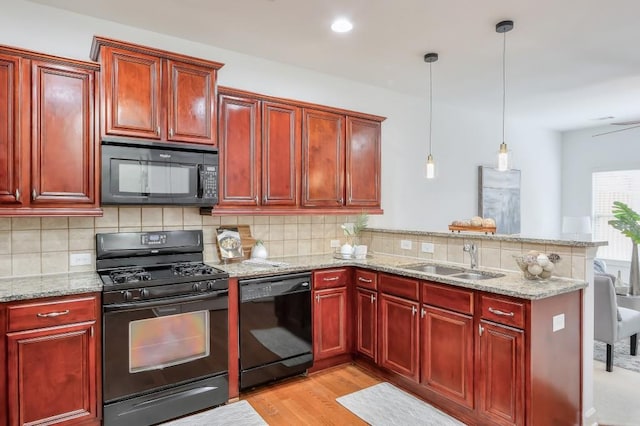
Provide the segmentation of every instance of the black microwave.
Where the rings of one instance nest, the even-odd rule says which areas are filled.
[[[214,206],[218,200],[218,151],[214,148],[192,144],[166,143],[126,140],[110,140],[106,139],[102,141],[101,181],[101,204],[109,205],[140,204],[195,206]]]

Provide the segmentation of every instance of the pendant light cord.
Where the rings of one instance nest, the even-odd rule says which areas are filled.
[[[432,151],[432,64],[430,61],[429,66],[429,155],[431,155]]]
[[[502,100],[502,142],[505,143],[505,121],[506,99],[506,32],[503,32],[503,43],[502,78],[503,87]]]

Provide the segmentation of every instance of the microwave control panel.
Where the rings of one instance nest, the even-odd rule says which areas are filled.
[[[218,189],[217,180],[218,182],[217,166],[211,165],[205,165],[200,173],[201,173],[200,179],[201,185],[201,197],[205,199],[218,199]]]

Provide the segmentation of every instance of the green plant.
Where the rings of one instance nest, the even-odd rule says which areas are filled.
[[[614,220],[609,220],[608,224],[618,230],[624,235],[630,238],[634,244],[640,244],[640,215],[623,202],[615,201],[612,208],[612,212],[615,218]]]
[[[341,225],[341,227],[346,237],[350,239],[354,239],[358,237],[361,232],[367,227],[369,215],[364,212],[358,215],[353,223],[349,223]]]

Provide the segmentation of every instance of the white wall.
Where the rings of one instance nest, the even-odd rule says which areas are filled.
[[[370,225],[377,227],[443,231],[452,220],[469,218],[477,214],[477,171],[479,165],[491,166],[495,164],[501,136],[500,105],[496,103],[481,111],[469,111],[460,106],[440,105],[434,93],[433,130],[433,151],[437,164],[438,179],[431,181],[423,180],[425,159],[427,154],[427,103],[424,93],[415,97],[255,57],[42,6],[23,0],[15,0],[4,6],[0,19],[0,43],[63,56],[87,60],[93,35],[101,35],[226,63],[219,73],[219,84],[261,93],[340,107],[388,117],[383,124],[382,171],[383,216],[372,218]],[[548,236],[557,234],[560,220],[560,169],[558,135],[527,126],[523,123],[509,122],[507,126],[507,143],[514,152],[515,168],[522,170],[522,234],[528,236]]]

